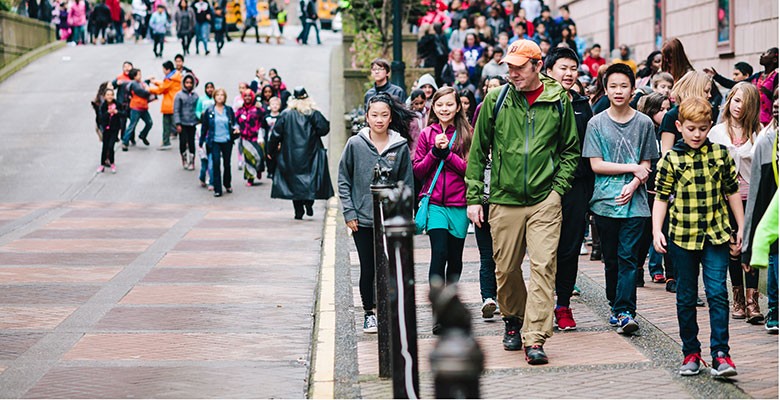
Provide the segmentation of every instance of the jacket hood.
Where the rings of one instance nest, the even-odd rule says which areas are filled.
[[[391,149],[407,143],[407,139],[403,138],[399,133],[393,130],[388,130],[389,139],[388,144],[383,153]],[[370,138],[369,134],[370,128],[365,126],[358,134],[369,146],[374,146]]]
[[[423,86],[427,84],[431,85],[434,89],[434,91],[438,90],[438,87],[435,80],[433,76],[429,74],[425,74],[419,78],[418,83],[418,87],[420,88]]]
[[[562,98],[560,97],[567,94],[566,90],[554,79],[543,74],[539,74],[540,79],[544,86],[544,89],[542,93],[539,97],[537,101],[556,102]]]

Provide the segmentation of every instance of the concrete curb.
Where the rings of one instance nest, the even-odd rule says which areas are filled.
[[[36,60],[48,54],[65,47],[66,43],[63,41],[56,41],[26,53],[16,59],[0,70],[0,83],[4,81],[11,76]]]

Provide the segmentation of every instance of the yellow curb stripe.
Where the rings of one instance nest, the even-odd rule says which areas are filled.
[[[336,228],[337,206],[338,202],[334,197],[329,200],[324,232],[320,284],[320,290],[316,318],[317,333],[315,347],[314,369],[312,376],[312,384],[311,397],[315,399],[334,399],[335,337],[336,333],[335,296]]]

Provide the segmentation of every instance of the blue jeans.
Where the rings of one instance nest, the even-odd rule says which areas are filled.
[[[772,253],[769,257],[769,262],[767,274],[767,289],[768,305],[770,308],[774,308],[778,307],[778,253]]]
[[[696,316],[697,312],[696,303],[698,288],[699,265],[701,264],[702,276],[709,309],[710,329],[710,349],[713,356],[720,351],[729,354],[729,333],[728,329],[729,319],[729,303],[726,282],[726,275],[728,270],[729,250],[728,243],[714,245],[706,241],[702,250],[694,251],[682,249],[669,240],[667,249],[675,262],[677,277],[676,305],[680,336],[683,343],[683,355],[688,355],[701,352],[701,344],[697,337],[699,330]]]
[[[483,214],[484,220],[481,227],[475,227],[475,236],[480,256],[480,268],[479,272],[480,284],[480,290],[483,301],[488,298],[496,300],[497,290],[497,286],[495,272],[496,266],[493,257],[493,252],[492,237],[488,221],[489,211],[489,204],[483,205]]]
[[[636,271],[638,262],[637,257],[639,242],[642,236],[647,217],[619,218],[613,218],[596,215],[595,219],[601,242],[602,258],[605,265],[606,293],[607,298],[614,314],[629,313],[633,318],[636,313]]]
[[[319,26],[316,20],[312,22],[307,22],[304,26],[304,28],[302,34],[302,43],[304,44],[308,44],[308,39],[311,28],[314,27],[316,34],[317,44],[321,44]]]
[[[214,194],[222,194],[223,184],[225,188],[232,188],[231,182],[232,178],[231,173],[231,157],[233,142],[229,141],[224,143],[214,142],[210,147],[210,159],[212,160],[211,177],[211,186],[214,186]],[[223,168],[219,168],[221,164]]]
[[[131,138],[134,138],[135,129],[140,119],[145,123],[144,127],[139,135],[140,138],[146,138],[153,125],[153,122],[148,110],[139,111],[131,109],[130,112],[130,121],[128,126],[123,135],[122,139],[123,145],[128,145]]]
[[[208,46],[210,31],[210,23],[206,22],[196,24],[196,52],[198,52],[198,46],[202,41],[203,45],[204,51],[208,52]]]
[[[655,251],[654,247],[652,245],[649,250],[648,270],[651,277],[657,274],[664,275],[663,262],[663,255]]]

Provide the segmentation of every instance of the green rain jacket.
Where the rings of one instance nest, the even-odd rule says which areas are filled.
[[[484,189],[483,176],[490,151],[492,156],[492,166],[490,180],[490,203],[506,205],[527,206],[541,203],[553,189],[562,196],[570,189],[580,154],[580,150],[574,111],[567,93],[557,81],[540,73],[540,78],[544,86],[543,92],[530,108],[525,97],[511,86],[495,122],[493,118],[493,109],[502,88],[496,88],[487,94],[477,120],[469,156],[465,179],[467,186],[467,204],[472,205],[481,204]]]

